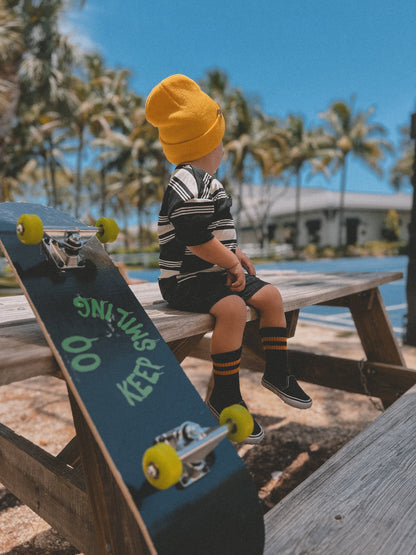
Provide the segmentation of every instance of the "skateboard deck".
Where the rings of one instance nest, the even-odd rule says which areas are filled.
[[[35,214],[41,218],[44,227],[52,237],[52,230],[79,230],[80,235],[91,233],[90,227],[59,211],[33,203],[2,203],[0,207],[0,244],[16,275],[61,369],[69,388],[127,503],[141,529],[145,529],[144,539],[150,552],[167,553],[226,554],[261,554],[264,546],[264,524],[256,490],[244,465],[229,439],[222,440],[207,457],[209,472],[186,487],[186,483],[178,483],[166,489],[157,489],[149,484],[142,467],[142,457],[157,437],[189,421],[210,430],[218,425],[152,322],[97,238],[92,235],[68,262],[55,264],[42,244],[22,244],[16,233],[16,222],[22,214]],[[79,267],[72,267],[75,258],[80,261]]]

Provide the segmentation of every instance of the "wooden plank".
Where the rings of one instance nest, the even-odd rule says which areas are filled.
[[[156,553],[147,546],[152,544],[146,530],[142,530],[135,519],[125,499],[122,494],[110,469],[71,392],[68,390],[75,424],[87,491],[92,509],[92,516],[99,553],[117,555],[133,554],[138,555]],[[147,536],[147,540],[142,539],[144,532]]]
[[[24,323],[19,325],[0,326],[0,385],[6,385],[13,382],[44,374],[49,374],[56,375],[58,368],[51,351],[37,323]]]
[[[57,456],[57,460],[58,459],[64,462],[74,468],[81,471],[81,463],[79,445],[77,436],[75,436],[62,450]],[[83,481],[83,474],[82,479]]]
[[[169,347],[180,364],[190,353],[198,344],[205,334],[200,334],[186,338],[169,343]]]
[[[28,306],[26,300],[23,296],[1,299],[0,321],[6,322],[0,328],[0,351],[5,355],[0,358],[0,385],[44,373],[55,372],[56,366],[37,323],[27,320],[29,312],[23,307]],[[286,312],[296,314],[300,307],[319,302],[324,302],[344,296],[350,291],[361,290],[399,278],[401,273],[339,274],[310,274],[274,272],[265,276],[280,288],[282,293]],[[187,337],[203,334],[212,330],[213,318],[208,314],[196,314],[179,311],[168,308],[165,302],[161,300],[157,284],[138,284],[131,286],[133,291],[144,303],[147,312],[166,341],[173,345]],[[361,337],[369,348],[369,340],[367,336],[373,333],[371,326],[364,327],[359,316],[362,312],[360,305],[361,300],[357,296],[357,301],[353,308],[361,333]],[[251,322],[258,318],[255,310],[247,307],[247,321]],[[399,365],[396,351],[396,358],[389,360],[379,360]],[[12,322],[8,319],[11,313],[17,319]]]
[[[38,514],[63,536],[80,550],[91,555],[99,553],[96,545],[90,507],[81,476],[69,466],[0,423],[0,480],[11,492]]]
[[[351,297],[350,302],[350,310],[359,336],[368,360],[372,361],[406,366],[403,356],[396,337],[392,328],[381,294],[378,289],[373,289]]]
[[[416,498],[416,452],[414,442],[416,426],[416,385],[375,420],[372,424],[339,451],[313,474],[265,515],[266,539],[265,555],[312,553],[336,553],[342,555],[376,555],[410,554],[416,552],[415,514]]]
[[[355,360],[338,357],[319,355],[303,351],[289,349],[289,365],[293,373],[301,380],[323,386],[355,393],[363,394],[380,398],[387,407],[394,402],[405,392],[416,383],[416,370],[408,369],[402,366],[389,364],[377,363],[371,361]]]
[[[286,312],[315,304],[324,303],[379,286],[404,277],[401,272],[337,273],[327,274],[323,273],[285,272],[278,271],[262,271],[258,272],[259,277],[263,277],[272,284],[279,288],[283,298]],[[163,320],[163,312],[174,317],[177,311],[171,311],[162,299],[157,283],[141,283],[130,285],[131,289],[148,312],[153,314],[157,321],[159,317]],[[26,320],[33,318],[33,314],[24,296],[0,297],[0,323],[6,323],[11,321]],[[250,311],[248,315],[249,320],[257,318],[255,312]],[[199,317],[194,315],[195,319],[199,322]],[[192,318],[192,314],[188,313],[188,318]],[[194,334],[202,331],[197,329]]]
[[[288,282],[283,283],[279,283],[278,271],[275,276],[268,276],[268,281],[279,288],[283,299],[285,312],[329,301],[378,287],[383,284],[402,278],[403,274],[399,272],[373,273],[374,272],[362,273],[345,273],[341,272],[326,274],[328,273],[305,273],[299,272],[296,276],[292,276]]]
[[[287,325],[287,337],[290,338],[294,337],[299,317],[299,309],[298,309],[285,313]]]

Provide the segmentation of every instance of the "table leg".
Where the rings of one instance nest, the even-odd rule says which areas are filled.
[[[395,365],[406,366],[398,341],[395,335],[379,289],[376,288],[350,297],[349,307],[359,336],[368,361],[374,362],[389,363]]]

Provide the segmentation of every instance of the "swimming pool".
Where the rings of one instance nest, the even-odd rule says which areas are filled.
[[[400,280],[381,286],[380,290],[395,332],[400,338],[404,333],[404,318],[407,311],[406,296],[406,277],[408,260],[407,256],[395,256],[393,257],[355,257],[332,259],[323,259],[307,261],[298,261],[278,262],[256,265],[256,269],[296,270],[302,272],[387,272],[402,272],[405,276]],[[349,310],[338,307],[312,306],[301,310],[299,320],[305,322],[338,328],[346,331],[355,329]],[[132,271],[128,273],[132,278],[141,279],[153,282],[157,281],[159,270],[146,270],[142,271]]]

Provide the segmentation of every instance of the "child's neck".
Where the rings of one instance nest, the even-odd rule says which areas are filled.
[[[214,175],[218,168],[220,164],[222,156],[222,142],[218,147],[206,155],[190,162],[189,163],[198,167],[202,169],[211,175]]]

